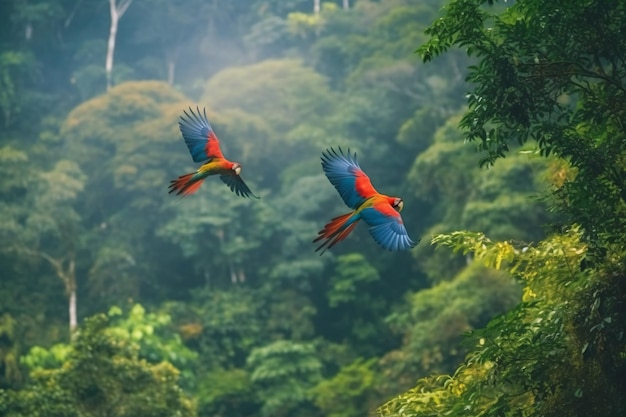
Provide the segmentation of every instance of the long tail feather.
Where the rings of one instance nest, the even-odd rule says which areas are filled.
[[[318,237],[312,242],[316,242],[324,238],[328,238],[335,234],[343,225],[353,214],[353,212],[351,212],[334,218],[324,226],[324,228],[318,232]]]
[[[204,179],[205,178],[194,178],[195,172],[183,175],[174,180],[170,181],[169,189],[169,193],[176,192],[177,195],[189,196],[196,192],[200,187]]]
[[[333,241],[327,240],[322,246],[330,242],[324,249],[320,254],[321,255],[322,254],[327,250],[331,248],[336,244],[340,242],[346,238],[354,228],[356,226],[357,222],[350,224],[348,227],[341,231],[336,234],[332,240]]]
[[[326,224],[322,230],[318,232],[318,237],[312,242],[317,242],[323,239],[325,240],[319,247],[315,249],[315,252],[322,250],[319,255],[321,255],[327,250],[347,237],[357,224],[359,219],[354,220],[350,222],[354,213],[352,212],[334,218],[327,224]]]

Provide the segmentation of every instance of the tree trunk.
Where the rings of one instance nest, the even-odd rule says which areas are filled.
[[[112,73],[114,53],[117,29],[118,25],[119,16],[115,4],[115,0],[109,0],[110,6],[110,12],[111,22],[107,50],[105,67],[106,75],[107,90],[111,89],[112,83]]]
[[[343,0],[343,9],[345,10],[349,10],[349,0]]]
[[[320,13],[320,0],[314,0],[314,14],[317,15]]]
[[[105,66],[107,89],[108,91],[112,86],[112,74],[117,30],[119,21],[129,6],[132,2],[132,0],[123,0],[116,6],[116,0],[109,0],[111,22],[107,50]]]
[[[54,269],[57,275],[63,283],[69,300],[68,306],[69,314],[69,325],[70,335],[72,338],[77,327],[77,302],[76,291],[77,287],[75,267],[75,253],[70,253],[65,259],[69,259],[66,269],[64,265],[65,260],[55,258],[44,252],[37,251],[26,249],[26,252],[32,255],[37,255],[48,261]]]
[[[71,259],[69,265],[66,284],[66,289],[68,293],[69,299],[69,317],[70,337],[74,336],[77,326],[77,306],[76,287],[75,264],[74,259]]]

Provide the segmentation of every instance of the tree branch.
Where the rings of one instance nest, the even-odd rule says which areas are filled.
[[[125,13],[128,8],[132,2],[134,0],[121,0],[118,7],[117,6],[118,17],[121,18]]]

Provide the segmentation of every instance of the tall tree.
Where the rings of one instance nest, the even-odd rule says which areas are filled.
[[[133,0],[120,0],[118,4],[116,0],[109,0],[110,22],[110,26],[105,65],[107,88],[108,91],[112,86],[112,75],[117,34],[119,21],[127,11]]]
[[[77,262],[81,248],[80,236],[81,231],[81,217],[74,207],[79,194],[83,190],[86,178],[75,162],[63,160],[58,162],[52,170],[42,173],[30,183],[26,201],[21,204],[15,202],[7,208],[3,230],[9,239],[3,242],[2,249],[21,255],[33,256],[44,260],[53,270],[55,274],[63,283],[68,300],[69,329],[72,334],[76,328],[78,323],[77,314]]]
[[[554,205],[564,216],[561,231],[534,245],[508,241],[494,242],[481,233],[459,232],[434,237],[434,242],[464,253],[470,253],[494,269],[504,268],[524,285],[522,301],[515,309],[491,322],[471,339],[472,351],[452,376],[424,378],[411,390],[381,408],[384,416],[497,415],[561,416],[622,415],[626,412],[624,393],[626,315],[624,310],[626,242],[623,232],[626,226],[626,131],[623,122],[626,118],[626,42],[621,34],[626,28],[626,6],[623,2],[518,0],[514,5],[489,9],[492,0],[453,0],[447,5],[445,14],[428,29],[431,39],[419,49],[426,62],[453,46],[461,46],[478,59],[468,75],[474,89],[467,95],[469,107],[461,121],[468,140],[477,142],[486,153],[483,163],[492,164],[531,139],[542,155],[556,154],[561,160],[559,175],[553,175]]]
[[[158,238],[144,240],[145,233],[154,234],[156,220],[161,214],[167,196],[165,184],[176,175],[172,169],[175,163],[181,166],[187,158],[182,148],[180,153],[175,153],[176,145],[183,145],[175,139],[178,129],[176,122],[182,108],[189,104],[182,95],[161,82],[136,82],[120,84],[105,94],[81,104],[69,114],[61,130],[66,152],[78,163],[84,172],[89,173],[84,195],[78,204],[85,220],[84,226],[89,236],[87,245],[93,257],[84,267],[89,273],[89,289],[100,302],[99,308],[105,308],[116,297],[138,297],[141,293],[141,282],[157,286],[155,280],[142,279],[152,267],[161,268],[165,266],[156,262],[143,262],[143,256],[153,250],[161,250]]]
[[[453,45],[467,45],[468,53],[477,57],[481,64],[470,68],[469,80],[476,86],[468,96],[469,111],[462,117],[461,126],[468,129],[467,140],[478,142],[479,148],[487,153],[482,163],[491,163],[511,150],[512,144],[535,140],[542,155],[554,154],[568,161],[577,172],[573,179],[560,184],[557,191],[563,210],[573,222],[580,223],[591,240],[600,244],[622,239],[614,231],[626,229],[626,164],[623,157],[626,149],[626,41],[620,34],[626,26],[626,4],[621,2],[585,1],[558,1],[547,4],[538,0],[521,1],[509,7],[500,16],[487,12],[482,5],[493,1],[457,0],[448,4],[446,16],[437,20],[428,30],[431,40],[419,49],[425,61],[429,61]]]

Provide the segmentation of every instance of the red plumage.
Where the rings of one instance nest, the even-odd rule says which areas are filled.
[[[325,249],[319,255],[324,253],[325,250],[329,249],[347,237],[359,221],[357,220],[346,226],[348,222],[355,213],[351,212],[334,218],[328,223],[324,227],[318,234],[319,236],[312,242],[317,242],[323,239],[327,239],[314,251],[318,251],[323,248]]]
[[[355,182],[355,191],[362,197],[366,199],[378,194],[376,190],[373,186],[369,177],[359,168],[354,170]]]
[[[190,173],[181,176],[174,180],[170,181],[170,193],[174,192],[178,195],[189,196],[196,192],[200,187],[202,183],[204,178],[199,179],[194,181],[193,177],[195,173]]]

